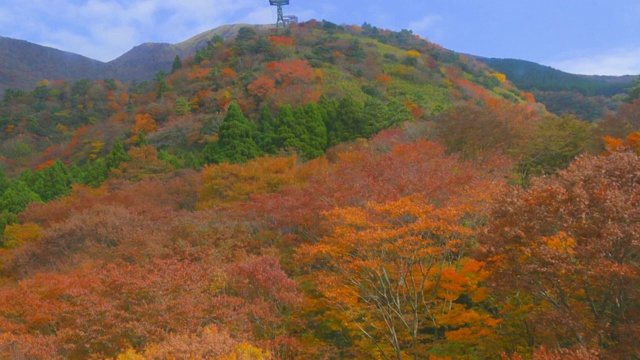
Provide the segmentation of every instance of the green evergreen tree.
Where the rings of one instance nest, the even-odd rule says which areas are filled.
[[[25,210],[27,205],[34,202],[41,202],[41,200],[37,193],[33,192],[23,181],[18,179],[12,182],[7,190],[0,197],[0,213],[10,213],[17,214]]]
[[[84,170],[84,179],[83,183],[89,185],[93,187],[97,187],[108,178],[108,169],[104,158],[99,158],[92,162],[86,162]]]
[[[170,164],[176,168],[177,169],[184,168],[184,165],[182,161],[176,156],[172,154],[165,150],[160,150],[158,153],[158,159],[166,162]]]
[[[155,79],[158,84],[156,92],[156,99],[160,99],[165,92],[169,90],[169,88],[166,79],[167,81],[167,73],[163,71],[160,71],[156,74]]]
[[[270,110],[266,105],[261,111],[258,124],[257,129],[255,136],[255,140],[260,149],[265,153],[271,154],[275,154],[278,149],[275,144],[276,141],[275,126],[274,120]]]
[[[363,120],[364,122],[363,135],[368,138],[374,134],[387,127],[390,122],[388,111],[388,109],[384,103],[378,99],[374,98],[369,98],[365,103],[363,110]]]
[[[399,101],[395,99],[391,99],[386,105],[387,109],[387,119],[385,123],[383,128],[389,128],[400,124],[407,121],[414,121],[413,117],[409,111],[406,106]]]
[[[289,148],[299,150],[301,146],[302,137],[305,131],[304,127],[294,115],[293,111],[290,105],[281,105],[278,110],[278,115],[275,122],[275,144],[277,148]]]
[[[205,164],[209,164],[218,163],[219,159],[218,155],[219,151],[218,142],[212,141],[208,141],[203,150],[202,151],[202,157],[203,161]]]
[[[338,104],[334,122],[329,129],[328,137],[329,145],[335,145],[339,143],[356,139],[365,135],[365,125],[363,115],[363,107],[350,96],[346,95]]]
[[[0,194],[4,193],[8,188],[10,184],[10,182],[6,177],[6,175],[3,169],[1,167],[0,169]]]
[[[176,114],[179,115],[186,115],[191,113],[191,106],[189,102],[186,98],[182,97],[178,97],[176,100],[175,109]]]
[[[203,154],[205,161],[209,163],[218,163],[222,162],[235,163],[242,163],[252,159],[260,155],[260,150],[253,140],[252,131],[254,126],[243,114],[239,106],[233,101],[229,107],[228,111],[219,129],[218,141],[215,143],[208,143],[204,150]]]
[[[138,134],[137,140],[135,144],[138,147],[140,147],[148,145],[148,140],[147,142],[146,136],[144,131],[140,131]]]
[[[37,177],[37,183],[42,182],[43,186],[40,188],[38,185],[38,190],[34,189],[34,190],[45,203],[61,196],[70,194],[70,190],[71,180],[70,182],[68,171],[65,165],[57,159],[52,165],[35,173]]]
[[[183,64],[181,59],[177,54],[176,57],[174,59],[172,66],[171,74],[172,74],[179,70],[183,67]]]
[[[305,159],[309,159],[316,158],[324,154],[327,147],[327,129],[323,121],[320,109],[318,105],[312,103],[303,108],[301,113],[304,114],[304,119],[305,133],[303,136],[303,141],[302,154]]]
[[[68,168],[68,174],[69,180],[71,184],[80,184],[84,183],[84,176],[82,168],[80,168],[77,164],[73,163]]]
[[[640,77],[637,77],[633,86],[627,90],[627,96],[624,101],[630,102],[634,102],[635,100],[640,98]]]
[[[183,159],[184,167],[194,169],[199,168],[204,162],[205,161],[192,152],[187,152]]]
[[[134,97],[130,96],[129,97],[127,101],[125,112],[128,114],[131,114],[135,111],[132,98]]]
[[[114,144],[111,152],[107,155],[106,160],[106,165],[108,170],[115,169],[119,167],[120,163],[130,161],[130,158],[127,153],[125,149],[123,144],[119,138]]]

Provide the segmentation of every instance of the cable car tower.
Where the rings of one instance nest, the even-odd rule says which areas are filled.
[[[277,6],[277,16],[276,29],[279,28],[280,24],[282,24],[282,27],[286,27],[286,24],[284,19],[283,10],[283,5],[289,5],[289,0],[269,0],[270,5],[273,6]]]

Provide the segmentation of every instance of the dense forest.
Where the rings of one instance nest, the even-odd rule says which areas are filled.
[[[635,84],[617,108],[590,122],[574,114],[557,116],[487,65],[451,52],[406,30],[395,32],[371,26],[341,26],[325,21],[308,21],[283,30],[243,28],[229,41],[217,35],[190,57],[175,57],[171,71],[157,73],[153,81],[123,83],[116,79],[68,81],[44,78],[32,91],[7,90],[0,105],[0,230],[0,357],[11,359],[513,359],[638,359],[640,307],[640,81]]]

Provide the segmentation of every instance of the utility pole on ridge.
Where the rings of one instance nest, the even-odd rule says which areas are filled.
[[[277,6],[277,16],[276,29],[279,28],[280,24],[282,24],[282,27],[286,27],[286,26],[283,13],[283,5],[289,5],[289,0],[269,0],[270,5],[273,6]]]

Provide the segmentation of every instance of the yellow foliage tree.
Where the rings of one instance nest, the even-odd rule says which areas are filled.
[[[241,165],[224,163],[208,166],[202,171],[203,184],[199,194],[200,208],[206,208],[223,203],[246,201],[251,194],[256,195],[276,192],[286,185],[293,184],[297,160],[295,156],[285,158],[264,157],[253,160]]]
[[[5,229],[4,236],[4,244],[6,248],[15,248],[31,242],[35,242],[39,240],[41,235],[42,229],[37,224],[31,223],[26,223],[24,224],[15,224],[7,225]]]

